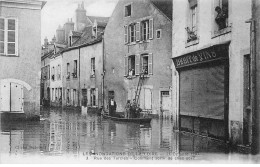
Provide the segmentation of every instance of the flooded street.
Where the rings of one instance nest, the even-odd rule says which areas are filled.
[[[100,116],[88,114],[83,114],[79,111],[71,110],[65,111],[53,109],[42,111],[42,117],[40,122],[16,123],[17,124],[7,123],[1,123],[0,139],[1,143],[0,152],[0,163],[67,163],[71,162],[76,163],[104,163],[119,162],[129,160],[132,162],[139,161],[144,161],[154,163],[164,162],[167,163],[176,163],[183,162],[188,163],[191,161],[204,162],[217,161],[234,161],[253,162],[254,158],[249,155],[245,155],[232,153],[228,150],[228,146],[224,143],[185,133],[181,133],[174,131],[173,126],[174,123],[170,120],[153,119],[151,123],[147,125],[141,125],[133,123],[125,123],[115,122],[111,120],[104,119]]]

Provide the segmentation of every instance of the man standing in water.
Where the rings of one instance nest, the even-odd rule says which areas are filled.
[[[115,116],[116,109],[117,105],[116,107],[116,101],[115,103],[114,99],[111,99],[110,103],[109,104],[109,115],[111,116]]]

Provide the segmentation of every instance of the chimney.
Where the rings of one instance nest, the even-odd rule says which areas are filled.
[[[56,31],[56,39],[57,37],[56,41],[59,43],[64,43],[65,41],[65,32],[64,28],[63,28],[59,25],[58,29]]]
[[[72,19],[68,19],[68,21],[64,24],[65,36],[65,42],[68,43],[69,39],[69,35],[70,31],[73,31],[74,29],[74,22],[73,24]]]
[[[87,20],[86,15],[86,11],[84,7],[84,2],[81,3],[83,4],[78,4],[78,8],[76,9],[75,18],[76,18],[75,27],[76,31],[82,31],[84,28],[86,24]]]
[[[47,37],[45,37],[44,41],[44,45],[46,48],[48,44],[48,40]]]

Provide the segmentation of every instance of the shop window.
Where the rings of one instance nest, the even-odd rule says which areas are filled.
[[[91,58],[91,77],[95,77],[95,58]]]
[[[132,24],[128,26],[129,28],[129,39],[130,41],[128,42],[135,42],[136,40],[136,25],[134,24]]]
[[[125,6],[125,17],[131,16],[132,12],[132,7],[130,3],[129,5]]]
[[[73,73],[72,74],[73,78],[77,78],[77,60],[74,60],[74,64]]]
[[[198,15],[197,11],[198,13],[197,9],[198,11],[197,4],[197,0],[189,0],[189,11],[188,24],[186,28],[187,36],[187,42],[191,42],[192,41],[197,40],[198,36],[197,38],[197,15]]]
[[[1,16],[0,21],[0,55],[5,56],[18,56],[18,28],[17,23],[18,23],[17,19],[11,18],[2,18]]]
[[[67,63],[67,74],[66,79],[70,79],[70,74],[69,70],[70,66],[70,63]]]

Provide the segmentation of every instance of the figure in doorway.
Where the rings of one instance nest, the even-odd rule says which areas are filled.
[[[117,105],[116,106],[116,101],[113,99],[111,99],[109,105],[109,115],[111,116],[115,116]]]

